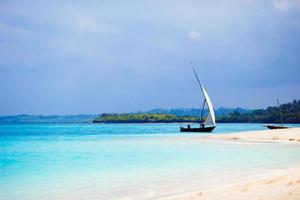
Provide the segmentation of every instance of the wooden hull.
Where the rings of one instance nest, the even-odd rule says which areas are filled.
[[[266,125],[267,128],[272,129],[286,129],[290,127],[280,126],[270,125]]]
[[[214,126],[212,127],[197,128],[188,128],[180,127],[180,132],[212,132],[212,130],[216,127]]]

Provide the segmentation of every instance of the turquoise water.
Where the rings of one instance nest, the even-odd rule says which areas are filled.
[[[248,176],[260,176],[266,173],[267,169],[278,169],[300,164],[300,146],[296,144],[274,143],[219,142],[205,142],[197,139],[197,134],[182,134],[178,132],[178,127],[186,124],[1,124],[0,129],[0,199],[4,200],[73,199],[149,199],[174,193],[174,191],[181,192],[242,180]],[[226,132],[233,132],[265,129],[261,124],[219,124],[214,133],[219,134]]]

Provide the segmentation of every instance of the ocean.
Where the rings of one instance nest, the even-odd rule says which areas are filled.
[[[190,191],[195,189],[206,188],[223,184],[228,184],[243,180],[249,177],[261,177],[272,171],[300,164],[300,145],[296,144],[265,142],[256,142],[204,141],[197,139],[198,133],[188,134],[179,132],[179,127],[187,124],[87,124],[0,124],[0,200],[51,200],[73,200],[116,199],[120,200],[151,199],[177,193]],[[266,129],[261,124],[219,124],[212,134],[217,134]]]

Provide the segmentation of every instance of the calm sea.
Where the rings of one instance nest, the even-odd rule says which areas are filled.
[[[197,139],[197,134],[183,134],[179,132],[179,127],[187,124],[0,124],[0,200],[7,200],[62,200],[127,199],[150,199],[171,194],[175,192],[184,192],[200,188],[204,188],[243,180],[250,176],[260,177],[268,173],[272,170],[278,170],[283,168],[300,164],[300,146],[296,144],[277,143],[225,142],[220,141],[206,142]],[[260,124],[219,124],[213,134],[229,133],[242,131],[259,130],[266,129]]]

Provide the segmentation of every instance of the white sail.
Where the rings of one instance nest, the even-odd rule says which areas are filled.
[[[208,115],[205,121],[204,122],[205,126],[214,126],[216,125],[215,120],[215,115],[214,111],[213,106],[209,97],[206,91],[199,80],[199,79],[195,70],[193,66],[193,70],[197,80],[200,86],[204,96],[206,104],[207,104],[208,108]]]
[[[206,91],[202,85],[200,82],[200,84],[201,88],[207,104],[208,108],[208,115],[205,121],[204,120],[204,124],[207,126],[208,125],[214,126],[216,125],[215,120],[215,115],[214,111],[213,106],[209,97]]]

